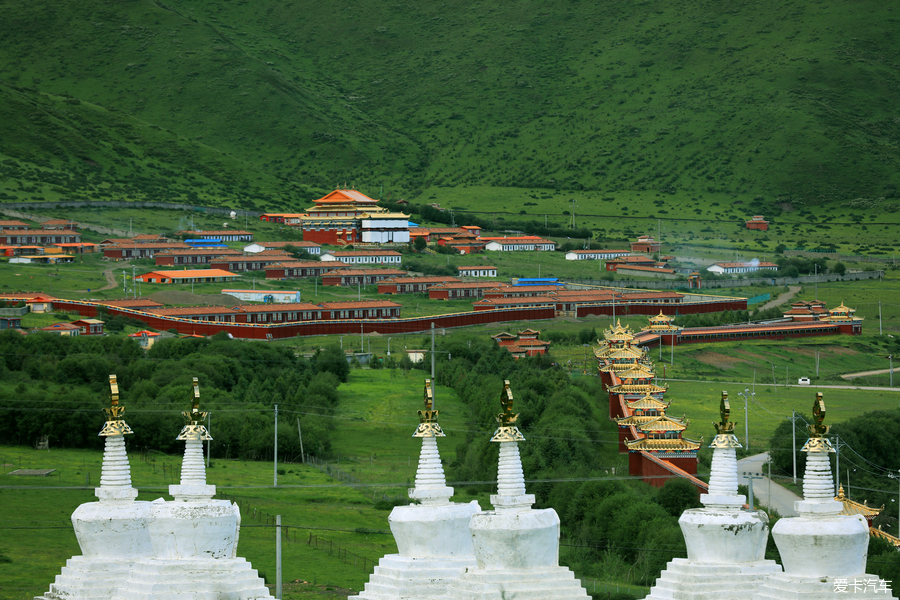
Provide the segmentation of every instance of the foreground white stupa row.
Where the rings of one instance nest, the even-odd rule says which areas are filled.
[[[110,379],[111,408],[105,410],[109,418],[99,436],[106,437],[100,487],[94,492],[100,501],[80,505],[71,517],[82,554],[70,559],[48,592],[35,599],[74,600],[253,600],[271,597],[263,581],[244,559],[236,557],[240,517],[238,507],[225,500],[212,500],[216,486],[207,485],[201,441],[211,439],[202,422],[206,414],[199,411],[199,385],[194,377],[191,411],[183,413],[188,422],[177,439],[187,442],[180,483],[169,487],[175,501],[137,502],[137,491],[131,485],[130,468],[125,450],[124,435],[133,433],[123,419],[125,407],[119,404],[118,385],[114,374]]]
[[[841,515],[842,504],[834,499],[829,456],[834,450],[824,436],[829,429],[823,425],[825,407],[821,392],[817,396],[813,411],[816,422],[810,426],[810,438],[803,449],[808,455],[803,487],[805,500],[794,503],[800,517],[780,519],[772,530],[785,570],[772,561],[763,559],[768,535],[768,517],[761,511],[741,510],[745,497],[737,495],[737,469],[735,448],[740,447],[733,433],[734,425],[728,422],[729,410],[727,394],[723,393],[721,405],[722,421],[716,425],[717,435],[711,446],[714,450],[708,494],[700,496],[705,508],[686,510],[679,520],[686,542],[688,558],[671,561],[652,589],[648,599],[699,600],[821,600],[839,598],[845,594],[873,598],[893,598],[888,583],[864,572],[869,535],[865,519],[859,515]]]
[[[426,380],[425,411],[419,411],[420,424],[413,436],[422,438],[422,448],[415,486],[409,496],[421,504],[395,508],[388,519],[400,553],[383,557],[362,593],[355,597],[370,600],[406,599],[435,600],[571,600],[588,598],[570,570],[558,565],[559,519],[554,509],[533,510],[534,496],[526,493],[517,443],[525,440],[515,424],[518,415],[512,414],[513,396],[506,380],[501,401],[504,411],[497,417],[500,425],[491,440],[501,444],[498,474],[498,494],[490,497],[495,511],[481,512],[477,502],[458,504],[448,502],[454,489],[447,487],[435,440],[444,435],[437,423],[438,411],[433,410],[431,382]]]

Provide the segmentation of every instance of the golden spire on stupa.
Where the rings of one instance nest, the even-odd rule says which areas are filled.
[[[518,414],[513,413],[513,396],[508,379],[504,381],[504,387],[501,393],[501,404],[503,411],[496,416],[499,426],[490,441],[495,442],[525,441],[524,437],[518,429],[516,425]]]
[[[110,408],[104,408],[103,411],[107,416],[107,420],[102,430],[98,435],[104,437],[117,435],[132,434],[133,432],[129,426],[125,422],[123,416],[125,410],[125,406],[119,404],[119,393],[116,375],[109,375],[110,396]]]
[[[203,420],[207,417],[208,413],[199,410],[199,396],[200,398],[199,386],[197,377],[193,377],[192,385],[191,410],[182,413],[187,423],[175,440],[199,440],[208,441],[212,439],[207,430],[203,424]]]
[[[730,404],[728,400],[728,392],[723,390],[720,405],[720,413],[721,421],[713,423],[717,433],[710,445],[711,448],[740,448],[741,446],[738,440],[734,434],[735,424],[729,420],[730,416]]]
[[[808,426],[810,438],[806,443],[801,450],[809,452],[835,452],[829,440],[824,437],[831,428],[823,423],[826,415],[826,410],[822,392],[817,392],[815,401],[813,407],[813,423]]]
[[[424,398],[425,410],[417,411],[420,421],[418,426],[412,437],[444,437],[445,435],[437,422],[439,411],[433,409],[433,382],[429,379],[425,379]]]

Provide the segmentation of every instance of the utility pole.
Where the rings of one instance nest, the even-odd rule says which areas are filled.
[[[835,483],[835,488],[834,495],[837,496],[838,494],[840,484],[839,479],[840,450],[841,446],[839,435],[835,435],[835,442],[836,460]]]
[[[297,418],[298,432],[299,440],[301,451],[301,463],[304,463],[305,461],[303,446],[302,437],[302,432],[299,418]]]
[[[274,453],[274,466],[273,473],[274,471],[273,487],[277,487],[277,478],[278,474],[277,469],[277,462],[278,440],[278,406],[279,405],[275,404],[274,411],[275,416]]]
[[[575,209],[577,205],[575,204],[576,200],[575,199],[571,199],[572,207],[572,228],[574,231],[575,227]]]
[[[123,289],[126,299],[127,297],[127,292],[128,294],[127,285],[126,273],[123,269],[122,274],[123,272]]]
[[[796,421],[799,417],[796,415],[796,411],[792,409],[792,416],[790,419],[792,423],[792,446],[793,468],[793,483],[796,484],[797,478],[797,462],[796,439]]]
[[[898,475],[890,474],[888,476],[893,479],[897,479],[899,484],[900,482],[900,472],[898,472]],[[898,535],[900,535],[900,519],[898,519]],[[900,506],[898,506],[898,511],[900,511]],[[898,502],[898,505],[900,505],[900,502]],[[900,516],[900,514],[897,515]]]
[[[435,401],[435,389],[436,387],[435,380],[435,327],[434,322],[431,322],[431,365],[432,397],[432,409],[434,409]]]
[[[361,331],[361,353],[365,353],[364,329],[364,325],[361,321],[360,325]]]
[[[281,514],[275,516],[276,520],[276,582],[275,597],[277,600],[281,600],[282,596],[282,548]]]
[[[670,332],[672,333],[671,338],[671,350],[670,365],[674,367],[674,354],[675,336],[674,332]]]
[[[135,274],[135,269],[136,269],[135,265],[132,265],[132,295],[136,300]]]
[[[749,388],[745,388],[744,392],[740,392],[737,394],[744,399],[745,403],[745,436],[746,446],[749,452],[750,445],[749,428],[749,413],[748,402],[751,397],[755,398],[755,392],[751,392]]]
[[[763,479],[762,475],[758,473],[748,472],[744,472],[743,475],[748,480],[749,498],[749,510],[754,511],[753,481],[755,479]]]

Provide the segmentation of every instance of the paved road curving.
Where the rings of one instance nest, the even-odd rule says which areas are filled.
[[[794,502],[803,498],[773,481],[771,484],[766,476],[761,479],[753,479],[754,502],[758,505],[764,504],[776,510],[783,517],[798,515],[794,508]],[[768,460],[768,453],[763,453],[738,460],[738,483],[744,485],[749,485],[749,480],[744,476],[744,472],[765,475],[767,471],[765,464]],[[771,490],[772,501],[769,501],[769,490]],[[798,476],[798,482],[802,480]]]

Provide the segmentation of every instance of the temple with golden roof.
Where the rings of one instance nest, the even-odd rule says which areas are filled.
[[[348,189],[338,189],[319,199],[313,201],[315,205],[300,217],[303,234],[303,240],[323,244],[341,245],[354,243],[409,243],[409,215],[401,213],[391,213],[386,209],[377,205],[377,201],[356,190]]]
[[[701,442],[682,437],[690,422],[685,418],[678,418],[665,414],[670,404],[663,399],[667,388],[654,383],[656,376],[649,355],[636,344],[634,331],[618,322],[604,332],[605,337],[594,351],[598,361],[598,372],[609,394],[610,419],[615,420],[619,428],[619,451],[629,453],[629,471],[631,475],[644,476],[646,482],[660,488],[670,476],[680,476],[689,479],[702,491],[706,485],[694,476],[697,471],[697,454]],[[661,314],[650,318],[650,326],[643,329],[660,333],[678,331],[671,323],[671,318]]]

